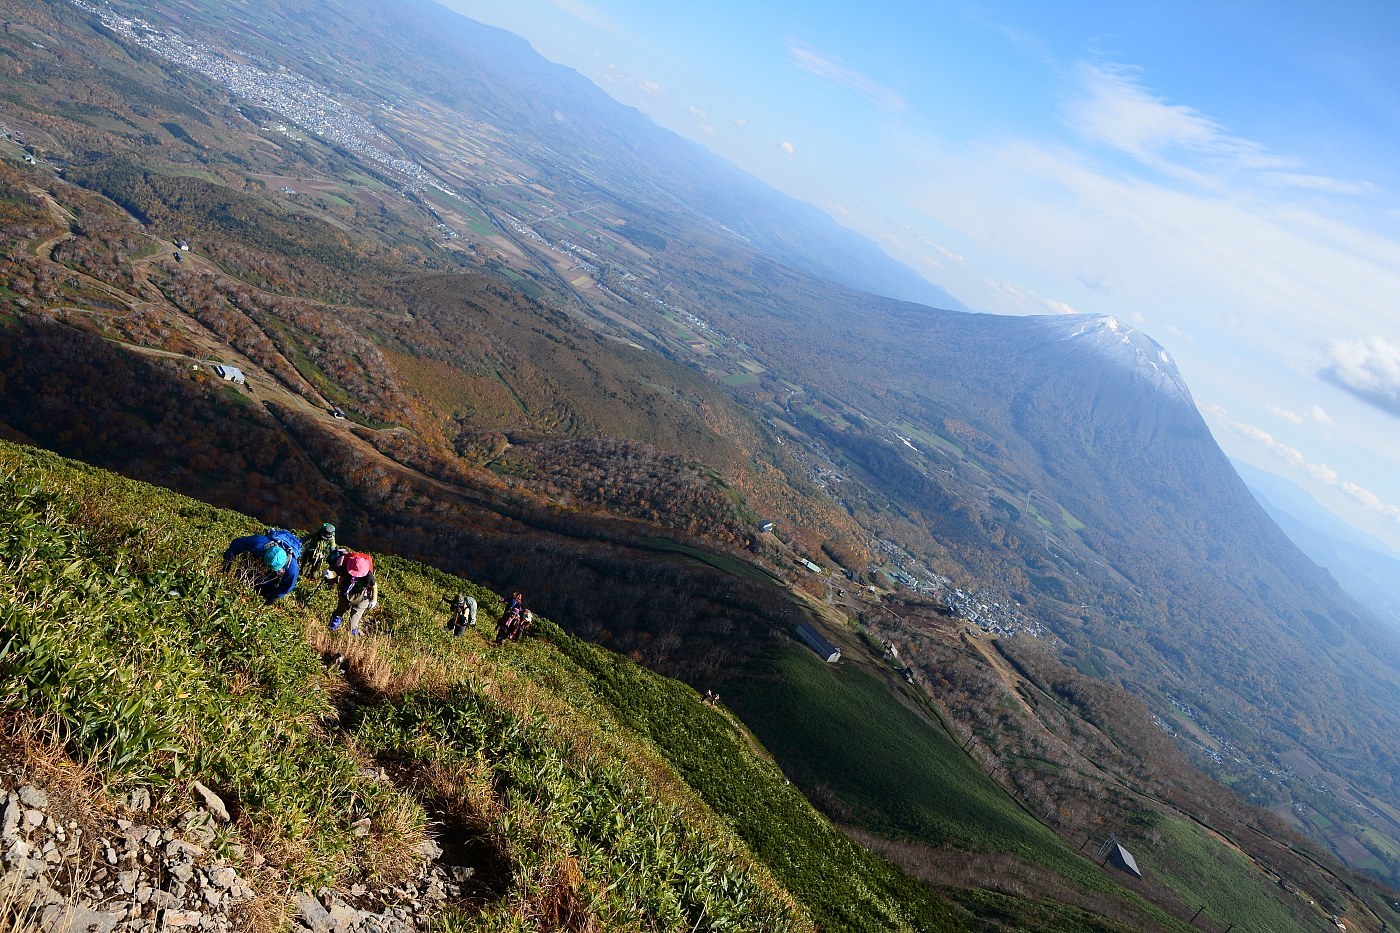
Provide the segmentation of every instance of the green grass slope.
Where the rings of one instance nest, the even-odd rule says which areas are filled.
[[[1003,856],[1046,869],[1103,915],[1097,915],[1045,898],[1035,904],[977,889],[957,895],[980,916],[998,917],[1015,929],[1072,930],[1123,929],[1106,918],[1130,915],[1164,930],[1186,927],[1133,891],[1123,888],[1022,808],[941,730],[899,703],[888,688],[857,664],[827,665],[806,649],[796,645],[760,660],[726,686],[726,698],[793,775],[846,821],[893,840],[905,840],[945,851],[942,857],[956,859],[956,853]],[[996,887],[996,877],[986,878],[987,887]]]
[[[954,930],[964,925],[937,896],[835,831],[755,750],[756,745],[730,717],[702,705],[691,690],[565,635],[544,619],[526,642],[496,646],[486,638],[502,608],[495,596],[445,574],[385,555],[377,558],[383,601],[372,636],[355,640],[323,630],[331,595],[307,588],[269,608],[216,569],[227,540],[260,527],[245,517],[27,448],[2,444],[0,452],[0,704],[7,730],[31,742],[56,744],[91,773],[97,794],[141,784],[172,808],[197,778],[229,799],[236,819],[219,843],[271,892],[392,877],[411,863],[426,827],[433,826],[450,859],[476,869],[477,891],[442,914],[444,930]],[[459,641],[444,631],[443,596],[466,591],[482,600],[482,626]],[[343,653],[344,671],[322,659]]]

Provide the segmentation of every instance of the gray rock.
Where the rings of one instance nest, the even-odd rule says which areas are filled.
[[[23,811],[23,807],[17,798],[12,798],[5,807],[3,816],[0,816],[0,839],[8,840],[15,837]]]
[[[194,792],[202,801],[206,809],[217,819],[223,822],[230,822],[230,816],[223,800],[209,788],[196,780],[192,786]]]
[[[117,873],[117,879],[118,885],[122,893],[127,894],[132,894],[136,889],[136,885],[139,874],[137,870],[131,870]]]
[[[23,821],[25,828],[29,830],[35,829],[43,824],[45,817],[41,811],[36,809],[25,810]]]
[[[146,833],[142,840],[146,846],[153,848],[158,847],[162,841],[162,834],[160,830],[156,829],[149,829]]]
[[[13,837],[9,842],[4,857],[6,863],[13,864],[19,861],[29,858],[32,848],[28,842],[21,838],[17,837]]]
[[[18,790],[19,800],[27,807],[42,810],[48,808],[48,799],[45,792],[30,785],[25,785]]]
[[[202,924],[203,916],[201,912],[191,910],[189,911],[168,911],[161,917],[165,928],[197,928]]]
[[[236,871],[232,868],[228,867],[219,867],[210,871],[209,876],[210,883],[216,888],[222,890],[226,890],[232,888],[238,880]]]
[[[296,895],[297,917],[315,933],[329,933],[332,926],[329,914],[315,898],[305,893]]]
[[[156,889],[152,889],[149,893],[147,902],[158,909],[170,909],[178,907],[180,899],[172,892]]]
[[[42,928],[49,933],[111,933],[122,918],[122,912],[114,911],[110,912],[72,905],[62,905],[51,908],[55,913],[53,926],[43,925]],[[49,917],[49,909],[45,909],[44,917]]]
[[[368,836],[371,831],[371,822],[370,818],[366,817],[351,823],[351,831],[353,836],[360,837]]]
[[[129,809],[136,812],[146,812],[150,810],[152,805],[151,796],[149,790],[143,787],[139,787],[130,791],[126,799],[126,804]]]
[[[441,857],[443,850],[433,839],[426,838],[418,845],[417,850],[424,859],[430,861],[434,861]]]
[[[192,861],[203,854],[203,849],[197,846],[182,840],[172,839],[166,844],[165,853],[167,858],[182,861]]]
[[[333,902],[329,911],[329,918],[334,930],[344,933],[354,927],[360,919],[360,912],[351,907],[343,901],[337,898]]]
[[[39,878],[47,870],[47,864],[42,860],[33,857],[19,861],[15,867],[22,872],[26,877],[33,878]]]
[[[169,871],[172,876],[182,883],[188,883],[194,875],[194,867],[192,863],[184,861],[180,861],[169,866]]]

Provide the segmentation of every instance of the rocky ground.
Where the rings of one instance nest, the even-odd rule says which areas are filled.
[[[426,926],[448,901],[459,898],[471,869],[439,864],[442,851],[431,839],[421,844],[422,865],[410,879],[392,886],[352,885],[345,891],[296,892],[287,900],[256,889],[268,873],[258,871],[263,861],[233,842],[229,814],[220,797],[196,781],[191,788],[191,808],[172,817],[158,818],[147,791],[133,791],[115,809],[123,815],[98,815],[67,787],[43,787],[43,780],[0,765],[0,933],[153,933],[164,930],[217,933],[281,926],[283,917],[294,917],[294,929],[316,933],[410,933]]]

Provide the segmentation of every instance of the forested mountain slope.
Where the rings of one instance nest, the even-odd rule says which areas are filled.
[[[583,634],[698,685],[764,668],[800,618],[854,638],[877,622],[911,649],[910,664],[934,672],[944,649],[924,640],[928,618],[958,613],[981,629],[1034,637],[1063,662],[1136,691],[1157,723],[1249,798],[1327,842],[1354,865],[1392,876],[1400,856],[1393,736],[1397,704],[1393,644],[1269,525],[1220,457],[1189,400],[1144,339],[1101,320],[1006,319],[942,311],[865,294],[809,274],[845,246],[839,238],[805,259],[780,242],[805,226],[743,186],[725,193],[711,164],[644,130],[578,79],[530,58],[522,43],[423,5],[328,4],[289,23],[285,8],[246,3],[113,5],[5,3],[3,110],[3,421],[11,434],[276,521],[306,525],[330,515],[367,544],[426,559],[500,589],[524,585],[543,610]],[[767,205],[738,239],[697,203]],[[243,366],[247,388],[218,382],[213,363]],[[994,729],[967,737],[989,755],[1001,740]],[[776,519],[778,535],[757,533],[758,518]],[[895,587],[894,578],[922,587],[926,600]],[[802,560],[844,573],[810,574]]]

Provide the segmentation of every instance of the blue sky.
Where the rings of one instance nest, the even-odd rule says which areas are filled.
[[[976,309],[1002,313],[1110,313],[1156,337],[1174,356],[1226,453],[1297,481],[1342,517],[1400,550],[1400,75],[1400,4],[1389,2],[890,2],[731,2],[668,4],[624,0],[443,0],[449,7],[524,36],[547,58],[575,68],[617,98],[795,196],[821,206]]]

